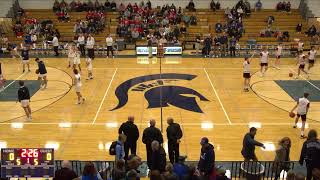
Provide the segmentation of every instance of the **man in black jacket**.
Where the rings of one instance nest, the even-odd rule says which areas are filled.
[[[306,162],[307,172],[307,180],[311,180],[312,178],[312,172],[315,168],[320,169],[320,142],[317,138],[317,134],[316,130],[310,130],[308,134],[308,138],[304,143],[301,152],[301,153],[299,162],[302,166],[304,161]]]
[[[169,117],[167,120],[168,126],[166,132],[167,132],[168,146],[169,158],[171,163],[173,164],[176,162],[178,162],[179,155],[179,145],[181,141],[182,135],[183,137],[182,131],[179,124],[175,123],[174,122],[173,118]]]
[[[21,104],[21,105],[24,110],[27,117],[27,120],[31,121],[32,120],[30,104],[30,94],[28,88],[24,86],[24,81],[20,80],[19,83],[20,87],[18,91],[18,100]]]
[[[127,139],[125,143],[124,142],[125,160],[127,160],[129,153],[129,149],[131,152],[131,154],[136,155],[137,140],[139,139],[139,132],[138,128],[134,123],[134,118],[133,116],[129,116],[127,122],[123,123],[122,124],[119,129],[117,133],[126,135]]]
[[[207,179],[211,179],[210,177],[214,175],[215,160],[215,156],[214,147],[213,145],[209,143],[209,141],[207,137],[203,137],[201,140],[200,145],[201,143],[201,152],[200,159],[198,163],[198,169],[200,173],[200,175],[206,178]]]
[[[160,145],[163,144],[163,138],[161,132],[158,128],[155,127],[156,123],[157,122],[153,119],[151,119],[150,122],[150,127],[146,128],[143,133],[142,142],[146,145],[147,155],[147,163],[149,168],[151,168],[151,164],[152,152],[151,143],[154,141],[158,141]]]
[[[257,129],[255,127],[251,127],[250,130],[250,132],[245,135],[243,141],[243,147],[241,153],[246,161],[250,161],[251,160],[256,161],[258,160],[255,154],[255,146],[259,146],[265,148],[265,146],[261,143],[255,140],[254,141],[255,134],[256,136]]]

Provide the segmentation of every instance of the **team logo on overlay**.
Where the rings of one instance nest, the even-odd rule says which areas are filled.
[[[202,101],[210,101],[198,92],[190,88],[185,87],[172,84],[177,82],[185,80],[190,81],[197,77],[196,75],[185,74],[169,73],[164,74],[155,74],[137,77],[128,80],[119,85],[115,90],[115,94],[119,102],[117,106],[110,111],[114,111],[126,105],[129,99],[128,94],[129,90],[144,93],[144,96],[148,103],[148,108],[158,108],[163,107],[174,106],[182,109],[199,113],[203,113],[196,100],[196,96]]]

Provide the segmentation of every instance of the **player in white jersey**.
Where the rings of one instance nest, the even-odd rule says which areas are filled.
[[[279,43],[276,49],[275,55],[276,57],[276,59],[274,63],[273,67],[279,70],[280,70],[280,66],[279,68],[280,64],[280,58],[282,54],[282,48],[283,50],[282,43]]]
[[[301,131],[301,138],[302,138],[306,137],[304,135],[305,124],[307,119],[307,114],[310,107],[310,101],[307,99],[309,95],[308,93],[304,93],[304,95],[303,97],[298,99],[297,103],[293,108],[291,111],[292,114],[294,110],[297,109],[297,114],[293,128],[295,128],[297,127],[297,123],[300,117],[301,117],[302,122]]]
[[[298,43],[298,52],[303,51],[304,47],[304,43],[300,40]]]
[[[314,46],[311,46],[311,49],[308,53],[308,64],[309,62],[308,71],[314,66],[314,65],[317,53],[317,51],[316,51]]]
[[[77,48],[75,48],[75,55],[73,61],[73,69],[76,69],[78,66],[80,73],[81,71],[81,55]]]
[[[82,83],[81,82],[81,76],[78,71],[77,69],[73,69],[74,74],[74,78],[73,85],[75,86],[75,90],[77,95],[77,98],[78,100],[76,104],[79,104],[84,103],[85,99],[82,95],[81,92]]]
[[[266,47],[263,47],[262,52],[260,54],[260,63],[261,69],[260,67],[261,76],[262,78],[265,74],[265,73],[268,69],[268,64],[269,52],[268,52]]]
[[[249,91],[249,87],[251,76],[250,65],[253,55],[254,57],[255,52],[254,51],[252,55],[249,59],[249,57],[245,57],[243,64],[243,70],[244,86],[244,91],[247,92]]]
[[[72,65],[74,60],[75,54],[75,49],[74,45],[70,44],[68,46],[68,68],[72,67],[71,66],[71,63]]]
[[[92,60],[89,56],[87,59],[86,57],[86,62],[88,74],[88,76],[86,80],[88,80],[93,79],[93,75],[92,70],[93,69],[92,64]]]
[[[297,80],[300,75],[301,71],[305,73],[307,76],[308,79],[309,77],[308,72],[307,72],[304,70],[306,61],[306,56],[302,53],[304,52],[300,51],[300,55],[298,55],[297,65],[299,65],[298,68],[298,73],[296,77],[295,76],[295,80],[296,78]]]

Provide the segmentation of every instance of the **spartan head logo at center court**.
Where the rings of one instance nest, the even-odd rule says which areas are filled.
[[[155,108],[166,107],[170,105],[186,110],[195,112],[199,113],[203,113],[203,112],[197,103],[195,96],[196,96],[202,101],[210,101],[195,90],[186,87],[171,85],[165,85],[169,82],[174,81],[185,80],[190,81],[197,77],[196,75],[184,74],[168,73],[163,74],[155,74],[137,77],[128,80],[119,85],[116,89],[115,94],[119,101],[117,106],[110,111],[112,111],[121,108],[127,104],[128,100],[128,92],[132,87],[132,91],[141,92],[145,92],[144,96],[148,102],[148,108]],[[144,83],[149,81],[153,81],[150,83]],[[194,97],[190,97],[191,94]]]

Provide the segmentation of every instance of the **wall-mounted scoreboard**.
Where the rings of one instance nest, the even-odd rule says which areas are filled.
[[[50,177],[54,177],[54,149],[40,148],[5,148],[1,150],[1,178],[16,177],[43,177],[47,178]]]

